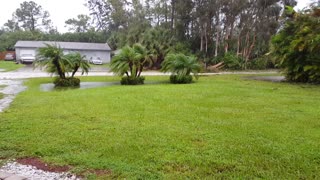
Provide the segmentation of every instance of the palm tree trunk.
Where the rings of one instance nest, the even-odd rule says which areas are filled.
[[[74,71],[72,73],[71,77],[73,78],[76,72],[78,71],[79,67],[80,66],[75,66]]]
[[[141,65],[140,69],[139,67],[139,72],[137,76],[138,77],[140,77],[143,70],[143,65]]]
[[[57,69],[59,75],[61,79],[65,79],[65,75],[61,68],[61,66],[60,66],[58,58],[55,58],[53,62],[53,63]]]

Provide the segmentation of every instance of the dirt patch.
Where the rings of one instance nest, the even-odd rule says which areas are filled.
[[[69,166],[60,166],[52,165],[45,163],[41,160],[38,158],[21,158],[23,159],[18,159],[17,162],[24,165],[30,165],[36,167],[36,168],[44,171],[60,173],[62,172],[66,172],[70,170],[72,168]]]
[[[36,167],[37,169],[42,170],[48,172],[61,173],[68,172],[73,168],[70,166],[58,166],[46,163],[41,160],[42,159],[36,158],[20,158],[22,159],[17,159],[16,162],[21,164],[24,165],[28,165]],[[87,176],[89,174],[94,174],[99,177],[104,176],[110,176],[112,175],[112,171],[110,170],[104,170],[100,169],[96,170],[89,169],[82,172],[77,175],[78,177],[83,178]]]

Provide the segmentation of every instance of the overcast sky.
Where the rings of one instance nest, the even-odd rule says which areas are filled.
[[[88,8],[83,5],[87,1],[85,0],[33,0],[33,1],[42,6],[43,10],[45,10],[49,11],[51,20],[53,21],[53,25],[58,28],[59,33],[60,32],[65,32],[68,30],[63,26],[65,26],[65,22],[67,19],[74,18],[79,14],[89,14]],[[6,0],[5,3],[3,2],[0,9],[0,26],[2,26],[9,19],[11,19],[12,15],[12,14],[16,9],[20,7],[20,3],[24,2],[26,0]],[[312,1],[310,0],[298,0],[298,5],[295,9],[301,9],[307,5]]]

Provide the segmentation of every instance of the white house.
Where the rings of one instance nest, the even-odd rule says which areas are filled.
[[[98,59],[102,60],[103,63],[109,63],[111,58],[111,49],[108,44],[100,43],[92,43],[70,42],[65,42],[45,41],[19,41],[15,44],[15,48],[16,56],[17,61],[21,61],[21,57],[26,56],[31,56],[35,57],[37,54],[37,49],[42,47],[46,47],[46,44],[52,45],[56,45],[63,49],[64,53],[67,54],[71,52],[78,52],[82,55],[85,56],[88,61]]]

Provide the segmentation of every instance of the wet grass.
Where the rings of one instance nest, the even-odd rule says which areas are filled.
[[[16,64],[15,62],[11,61],[7,61],[1,60],[0,63],[0,69],[1,69],[5,70],[3,72],[13,71],[25,66],[26,65],[20,64]]]
[[[4,94],[2,93],[0,93],[0,100],[4,98]],[[1,90],[1,86],[0,88]]]
[[[51,82],[51,79],[33,79],[27,82],[28,90],[18,95],[11,107],[0,115],[0,158],[29,157],[39,157],[47,162],[64,165],[72,165],[77,173],[94,169],[109,172],[100,176],[91,175],[90,178],[165,179],[315,179],[320,176],[320,86],[296,85],[246,80],[238,76],[229,75],[225,76],[202,77],[196,83],[188,85],[176,85],[166,84],[168,77],[147,77],[148,80],[162,83],[138,86],[115,86],[90,89],[81,89],[47,92],[40,92],[39,84]],[[120,78],[88,77],[82,81],[118,81]]]

